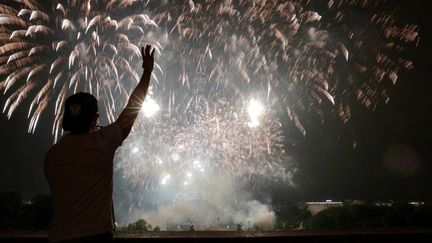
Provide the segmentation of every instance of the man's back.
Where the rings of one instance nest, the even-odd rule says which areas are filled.
[[[113,159],[116,148],[121,145],[123,140],[120,128],[116,122],[100,131],[88,134],[67,134],[62,137],[60,141],[49,150],[46,156],[45,163],[45,172],[52,191],[54,216],[50,239],[54,241],[83,237],[91,235],[100,234],[112,231],[113,227],[112,200],[112,193]]]
[[[147,45],[145,49],[141,48],[144,72],[139,82],[131,94],[126,105],[115,122],[101,131],[95,132],[99,116],[97,99],[89,93],[79,92],[67,98],[65,102],[62,124],[62,128],[69,133],[62,137],[60,141],[49,150],[45,159],[45,171],[50,187],[53,200],[53,222],[50,232],[50,241],[75,240],[90,242],[101,240],[112,240],[113,218],[112,192],[113,160],[115,151],[129,134],[141,108],[147,93],[154,64],[154,48],[151,52],[151,46]]]

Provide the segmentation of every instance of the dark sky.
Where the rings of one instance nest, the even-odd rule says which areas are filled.
[[[424,2],[415,4],[407,1],[395,1],[401,8],[401,20],[407,23],[418,23],[421,27],[420,34],[421,38],[418,47],[408,53],[415,66],[414,70],[403,73],[395,87],[389,104],[380,106],[373,112],[358,110],[346,126],[340,126],[333,124],[328,124],[315,128],[319,132],[311,133],[303,140],[298,151],[299,165],[302,171],[299,178],[300,184],[296,194],[302,199],[345,199],[349,198],[370,200],[383,199],[432,199],[432,131],[431,127],[432,121],[431,109],[432,105],[431,92],[431,67],[432,46],[431,29],[432,19]],[[350,148],[352,139],[350,135],[353,131],[357,146],[355,150]],[[291,192],[287,192],[288,198]]]
[[[430,112],[432,107],[431,78],[431,66],[432,47],[431,28],[432,18],[428,12],[425,0],[413,5],[408,1],[401,1],[402,20],[408,23],[417,23],[421,26],[419,46],[410,52],[410,59],[414,61],[415,69],[401,75],[388,105],[379,107],[374,111],[361,111],[345,126],[341,127],[334,124],[328,124],[315,129],[319,132],[309,132],[307,138],[298,138],[293,156],[298,161],[300,170],[297,180],[298,186],[294,191],[281,184],[274,189],[278,194],[303,200],[344,199],[432,199],[432,155],[431,148],[432,131],[431,127],[432,121]],[[25,198],[41,193],[48,193],[48,187],[44,177],[42,167],[44,154],[52,144],[51,121],[42,118],[34,135],[26,133],[29,122],[26,118],[27,105],[22,105],[14,114],[11,120],[7,120],[5,113],[0,115],[1,151],[0,162],[0,190],[19,190]],[[351,131],[357,141],[357,149],[352,149]],[[0,96],[0,107],[3,108],[5,97]],[[387,166],[383,161],[390,161],[391,165]]]

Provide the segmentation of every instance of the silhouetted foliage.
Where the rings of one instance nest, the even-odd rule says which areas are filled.
[[[153,229],[152,225],[147,223],[144,219],[140,219],[133,223],[129,223],[128,225],[124,226],[120,226],[116,228],[117,231],[126,232],[136,232],[155,231],[160,231],[160,227],[158,226],[157,226]]]
[[[239,231],[242,231],[242,225],[241,224],[237,224],[237,229],[235,230]]]
[[[373,228],[432,227],[432,202],[417,206],[411,205],[406,202],[394,202],[390,205],[383,205],[379,206],[372,204],[356,205],[358,204],[345,203],[343,207],[335,207],[324,210],[312,216],[308,210],[305,204],[286,203],[273,207],[277,217],[274,227],[275,230],[288,230],[298,228],[302,226],[306,229],[368,229]],[[0,230],[9,229],[32,229],[41,230],[48,229],[52,217],[51,206],[51,197],[44,195],[38,195],[29,200],[24,201],[21,197],[19,192],[15,191],[5,191],[0,193]],[[140,219],[135,222],[127,225],[118,227],[116,231],[129,232],[161,231],[159,226],[153,227],[143,219]],[[236,229],[242,231],[242,225],[238,224]],[[255,227],[255,231],[260,229]]]
[[[275,230],[286,230],[299,228],[303,222],[305,222],[310,216],[311,218],[311,213],[307,209],[307,205],[303,204],[295,204],[291,203],[286,205],[279,206],[274,208],[274,210],[277,216],[276,221],[274,227]]]
[[[415,227],[431,227],[432,223],[431,219],[432,215],[432,206],[428,204],[417,206],[410,205],[405,202],[396,202],[389,206],[363,205],[345,205],[342,207],[338,207],[326,209],[311,217],[306,221],[304,225],[306,229],[333,229],[384,228]]]
[[[40,230],[44,229],[48,229],[50,224],[52,215],[51,204],[51,197],[44,195],[37,195],[31,200],[31,204],[23,205],[22,210],[21,217],[21,224],[24,228],[29,229],[36,229]]]
[[[13,229],[19,226],[18,224],[18,220],[21,212],[22,202],[19,192],[15,191],[5,191],[0,193],[0,229]]]
[[[23,201],[19,192],[13,191],[0,192],[0,229],[48,229],[51,219],[51,200],[49,196],[43,195],[38,195],[32,198],[31,200]]]

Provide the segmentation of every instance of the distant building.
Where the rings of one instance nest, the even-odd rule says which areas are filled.
[[[327,201],[307,202],[306,201],[307,206],[307,210],[313,215],[317,214],[318,213],[323,210],[333,207],[342,207],[343,205],[344,204],[340,201],[333,202],[332,200],[325,200]]]
[[[24,205],[29,206],[33,204],[34,202],[31,200],[23,200],[22,203]]]
[[[379,201],[374,203],[375,206],[378,206],[383,207],[381,206],[391,207],[393,205],[393,201]]]
[[[349,200],[345,202],[349,204],[352,205],[367,205],[367,202],[362,200]]]
[[[374,203],[374,205],[379,206],[386,206],[391,207],[396,202],[389,200],[391,201],[382,202],[384,201],[379,201]],[[423,201],[408,201],[407,204],[415,207],[421,206],[425,204]]]
[[[424,202],[422,201],[409,201],[408,204],[416,207],[419,206],[425,205],[424,204]]]

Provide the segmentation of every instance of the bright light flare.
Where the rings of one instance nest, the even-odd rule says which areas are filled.
[[[171,176],[169,175],[170,174],[166,175],[162,178],[161,183],[162,185],[166,185],[169,180]]]
[[[261,115],[264,109],[262,105],[257,101],[255,99],[251,99],[251,100],[248,107],[248,113],[250,118],[250,122],[248,122],[248,126],[251,127],[257,127],[259,124],[259,118]]]
[[[144,102],[142,106],[142,111],[145,117],[149,118],[151,117],[159,111],[160,109],[159,105],[151,98],[149,97],[147,97]]]
[[[196,160],[194,161],[193,162],[193,166],[198,169],[202,167],[201,163],[197,160]]]

